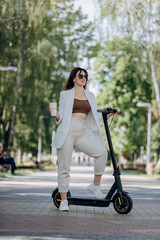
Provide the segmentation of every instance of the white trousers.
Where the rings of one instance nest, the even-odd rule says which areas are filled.
[[[94,141],[89,138],[85,132],[86,124],[86,120],[82,120],[76,117],[72,117],[69,132],[65,141],[62,147],[63,148],[57,149],[58,159],[58,186],[59,192],[68,192],[70,176],[70,167],[72,158],[73,148],[75,148],[81,152],[83,152],[89,156],[94,158],[94,174],[97,175],[102,175],[105,169],[106,164],[107,160],[107,152],[105,148],[101,143],[96,141],[96,138]]]

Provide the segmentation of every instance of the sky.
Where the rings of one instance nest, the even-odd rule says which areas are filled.
[[[88,15],[88,19],[91,21],[95,21],[94,20],[95,7],[94,0],[75,0],[75,8],[79,8],[77,7],[81,6],[82,10],[83,13]]]

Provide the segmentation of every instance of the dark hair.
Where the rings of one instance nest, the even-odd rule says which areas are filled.
[[[74,68],[72,71],[71,71],[68,79],[65,83],[63,88],[61,89],[64,90],[68,90],[73,88],[74,87],[74,83],[73,80],[75,77],[78,71],[80,71],[81,74],[81,70],[82,72],[83,70],[88,77],[88,73],[87,70],[84,69],[79,67]],[[85,90],[87,86],[87,82],[85,86],[83,86],[83,87]]]

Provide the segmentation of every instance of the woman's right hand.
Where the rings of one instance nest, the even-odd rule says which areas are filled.
[[[57,109],[57,114],[53,117],[57,120],[55,121],[59,121],[60,120],[60,116],[58,112],[58,107]],[[51,109],[49,105],[49,112],[51,115]]]

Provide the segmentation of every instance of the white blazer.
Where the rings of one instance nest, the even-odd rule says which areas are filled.
[[[51,146],[59,149],[60,148],[62,147],[69,131],[72,116],[72,112],[74,100],[74,86],[72,89],[63,91],[60,92],[59,109],[60,120],[58,122],[56,121],[57,124],[61,123],[60,124],[57,129],[56,132],[54,139],[52,141]],[[86,129],[84,134],[86,134],[90,137],[91,141],[99,141],[102,143],[101,144],[105,145],[100,131],[100,121],[102,121],[102,114],[97,112],[97,105],[96,103],[94,94],[90,91],[84,90],[84,92],[89,102],[91,107],[91,111],[87,114],[86,123]]]

